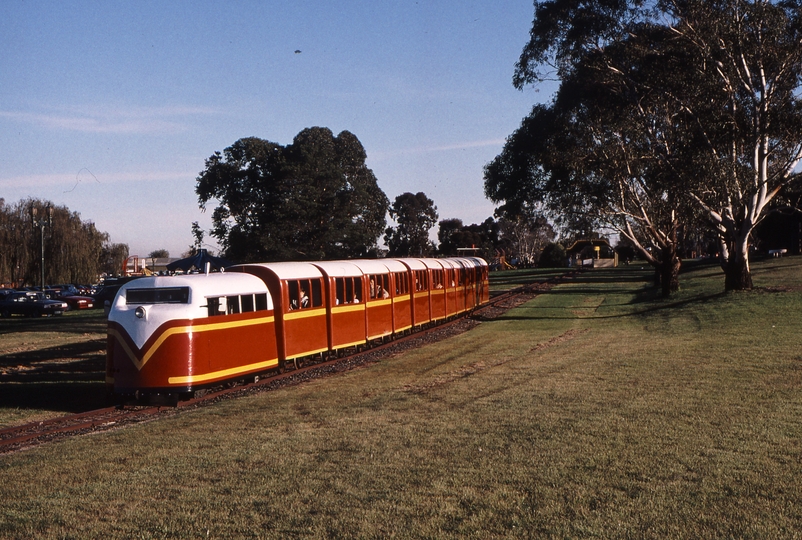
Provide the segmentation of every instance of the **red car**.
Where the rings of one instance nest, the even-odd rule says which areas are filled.
[[[69,296],[62,296],[58,299],[68,304],[70,310],[90,309],[94,307],[94,299],[86,296],[71,295]]]

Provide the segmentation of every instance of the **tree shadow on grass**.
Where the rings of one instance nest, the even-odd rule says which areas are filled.
[[[105,385],[102,381],[88,382],[65,381],[61,382],[10,384],[0,384],[0,409],[28,409],[49,410],[67,413],[79,413],[107,406]]]
[[[105,404],[105,340],[89,340],[89,341],[30,351],[0,355],[0,408],[39,409],[68,412],[80,412],[100,407]]]
[[[564,316],[555,315],[556,308],[552,306],[536,307],[523,307],[517,309],[521,310],[541,310],[548,313],[541,315],[533,315],[529,316],[521,315],[512,315],[507,314],[498,318],[501,320],[532,320],[575,319],[611,319],[638,316],[665,311],[687,305],[696,304],[702,304],[726,296],[725,292],[718,293],[671,302],[667,302],[659,304],[654,304],[647,301],[640,302],[649,305],[613,314],[601,314],[595,313],[585,316],[579,316],[567,309],[566,311],[570,313]],[[590,308],[584,308],[581,306],[574,306],[571,310],[580,311]],[[634,306],[637,302],[634,301],[626,305]]]
[[[57,316],[34,318],[15,316],[8,318],[0,318],[0,336],[13,333],[55,332],[71,334],[79,334],[106,333],[107,319],[102,310],[88,310],[79,312],[70,312],[61,316]]]

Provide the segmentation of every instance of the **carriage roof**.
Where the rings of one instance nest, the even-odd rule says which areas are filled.
[[[397,259],[394,259],[402,263],[412,270],[425,270],[427,267],[425,263],[421,259],[415,258],[401,258]]]
[[[269,263],[257,263],[237,265],[228,269],[239,272],[248,267],[258,267],[266,269],[271,272],[281,280],[304,279],[313,279],[322,277],[322,273],[320,269],[313,264],[308,262],[273,262]]]
[[[363,270],[351,261],[321,261],[313,264],[330,277],[360,277],[364,275]]]
[[[388,273],[392,270],[389,265],[392,261],[388,259],[382,259],[378,260],[370,259],[359,259],[350,261],[353,264],[359,268],[364,274],[377,274]],[[406,271],[406,267],[399,263],[394,267],[401,269],[395,271]]]

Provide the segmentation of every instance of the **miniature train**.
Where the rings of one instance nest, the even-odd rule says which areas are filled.
[[[311,262],[285,262],[236,265],[215,273],[144,277],[125,284],[116,295],[109,311],[106,383],[109,394],[115,397],[169,396],[178,399],[189,399],[198,390],[254,378],[271,371],[283,371],[288,363],[297,367],[310,358],[322,358],[349,349],[376,343],[464,313],[489,301],[488,264],[480,257],[435,259],[387,259]]]

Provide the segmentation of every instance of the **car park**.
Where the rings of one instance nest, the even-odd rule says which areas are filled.
[[[0,297],[0,316],[5,317],[9,317],[13,315],[22,315],[31,317],[50,316],[61,315],[68,309],[68,304],[60,300],[50,300],[43,292],[33,291],[16,291]]]

